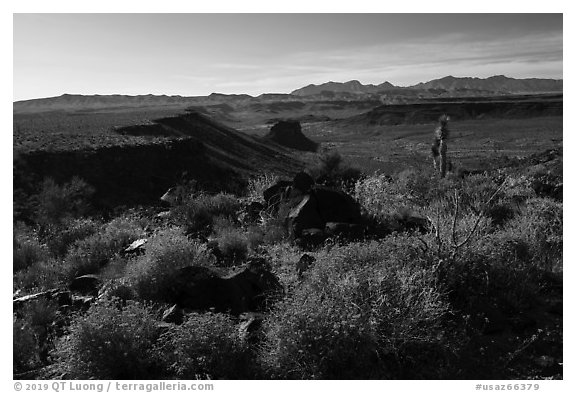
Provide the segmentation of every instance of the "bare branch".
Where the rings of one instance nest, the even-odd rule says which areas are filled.
[[[498,187],[485,204],[483,208],[477,218],[472,229],[468,234],[466,238],[460,243],[453,246],[453,254],[460,248],[465,245],[469,241],[470,241],[478,226],[481,220],[484,216],[486,212],[488,207],[496,196],[502,189],[505,185],[508,179],[505,179],[503,183]]]
[[[458,190],[454,189],[455,207],[455,213],[453,218],[452,227],[452,241],[453,245],[456,245],[457,243],[456,227],[458,214],[459,212],[459,199]]]

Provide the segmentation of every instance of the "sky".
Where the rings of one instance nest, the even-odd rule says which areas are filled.
[[[71,94],[160,94],[190,96],[207,95],[214,92],[232,94],[287,93],[312,83],[319,84],[330,81],[343,82],[355,79],[365,84],[389,81],[395,85],[406,86],[450,75],[460,77],[485,77],[500,75],[518,78],[563,78],[563,14],[370,14],[13,14],[13,101]]]

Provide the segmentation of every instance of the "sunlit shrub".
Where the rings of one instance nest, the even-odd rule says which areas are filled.
[[[256,371],[251,351],[246,342],[241,339],[238,329],[229,315],[208,313],[203,314],[191,313],[182,325],[173,327],[161,337],[156,354],[166,366],[168,373],[180,379],[250,379],[255,377]]]
[[[263,190],[264,191],[276,183],[280,179],[277,175],[268,172],[264,172],[250,178],[248,182],[247,191],[247,199],[251,201],[257,201],[264,202],[263,194]]]
[[[13,286],[14,290],[22,290],[27,293],[55,288],[65,283],[68,278],[68,271],[64,261],[60,261],[52,258],[34,264],[25,269],[15,272],[13,279]]]
[[[108,223],[98,232],[81,240],[76,242],[65,257],[65,262],[67,273],[66,275],[71,278],[86,274],[96,273],[112,259],[116,255],[122,251],[126,246],[144,235],[144,231],[138,223],[125,217],[121,217],[113,220]]]
[[[328,252],[319,254],[303,283],[296,288],[292,296],[279,303],[266,325],[266,345],[262,355],[268,371],[278,378],[323,378],[336,379],[359,378],[397,378],[408,375],[412,377],[430,372],[426,357],[430,352],[441,354],[445,351],[442,336],[442,321],[449,309],[436,287],[434,273],[424,267],[426,256],[410,238],[397,238],[403,245],[397,245],[393,242],[354,244],[333,248]]]
[[[228,264],[237,265],[245,261],[248,254],[248,242],[246,236],[242,232],[232,229],[222,232],[218,236],[218,248]]]
[[[251,226],[247,228],[246,238],[250,249],[255,251],[262,247],[279,243],[287,239],[288,237],[287,231],[283,222],[280,218],[271,217],[260,225]]]
[[[232,195],[224,193],[220,193],[216,195],[202,194],[191,198],[187,200],[181,205],[174,208],[173,213],[176,222],[180,225],[186,228],[187,232],[198,232],[206,235],[211,232],[215,217],[234,218],[241,205],[239,199]]]
[[[131,263],[127,269],[127,275],[138,295],[141,299],[163,301],[171,298],[173,280],[179,269],[186,266],[195,265],[208,265],[213,263],[205,245],[189,239],[180,228],[169,228],[158,232],[149,240],[146,246],[146,253]]]
[[[397,209],[405,204],[405,200],[402,194],[398,193],[395,185],[392,181],[389,176],[381,174],[377,174],[362,179],[356,182],[354,196],[365,210],[371,215],[377,217],[383,217],[390,214]]]
[[[529,245],[529,250],[531,257],[531,262],[541,268],[551,271],[562,271],[563,243],[563,207],[562,203],[549,198],[533,198],[527,200],[521,211],[505,228],[509,232]]]
[[[55,353],[57,369],[72,379],[147,379],[153,377],[156,369],[153,359],[153,348],[158,336],[158,330],[154,316],[150,309],[140,304],[133,302],[129,302],[123,307],[112,301],[103,301],[91,307],[85,315],[78,316],[69,328],[69,334],[60,340]]]
[[[53,256],[58,257],[65,256],[70,246],[71,246],[76,242],[96,233],[98,231],[100,224],[88,218],[81,218],[68,220],[60,227],[54,228],[46,237],[46,243],[48,248]]]

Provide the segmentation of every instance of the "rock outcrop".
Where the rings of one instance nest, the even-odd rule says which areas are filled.
[[[280,180],[263,192],[264,204],[262,208],[281,213],[291,239],[298,240],[303,244],[316,244],[331,236],[352,239],[361,239],[365,232],[365,227],[362,223],[361,210],[360,205],[350,196],[342,191],[314,184],[314,180],[307,173],[301,172],[296,175],[292,181]]]
[[[233,315],[239,315],[245,312],[266,310],[273,299],[283,292],[283,288],[276,276],[272,273],[259,261],[250,261],[249,263],[230,273],[215,268],[202,266],[188,266],[179,270],[175,277],[173,288],[173,298],[169,299],[181,308],[199,311],[229,312]]]
[[[296,121],[280,121],[271,127],[270,132],[265,136],[268,138],[283,146],[298,150],[315,152],[319,145],[305,136],[302,132],[300,122]]]

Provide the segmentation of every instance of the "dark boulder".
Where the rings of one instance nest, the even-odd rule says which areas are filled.
[[[69,290],[80,293],[84,295],[97,295],[100,287],[102,283],[99,276],[93,274],[83,275],[84,276],[77,277],[71,282],[69,286]]]
[[[328,222],[325,227],[325,231],[327,236],[333,237],[337,237],[350,240],[359,240],[365,237],[366,231],[366,226],[361,224],[354,224],[339,222]]]
[[[52,298],[56,301],[59,306],[59,307],[63,307],[70,306],[73,304],[73,297],[70,291],[59,291],[54,294]]]
[[[300,172],[295,175],[295,176],[293,180],[293,188],[294,188],[300,191],[305,194],[309,192],[310,192],[311,188],[314,184],[315,183],[313,178],[308,174],[304,172]]]
[[[266,205],[269,206],[276,205],[284,198],[288,195],[290,191],[290,187],[293,185],[292,181],[283,180],[279,180],[278,182],[263,191],[263,197]]]
[[[269,133],[265,137],[281,145],[298,150],[315,152],[318,148],[318,144],[308,138],[302,133],[302,129],[300,123],[297,121],[280,121],[272,126]]]
[[[213,268],[202,266],[187,266],[179,269],[175,276],[175,280],[172,289],[172,298],[167,300],[172,301],[180,307],[189,308],[195,310],[208,310],[215,307],[218,311],[227,311],[229,308],[229,295],[226,283],[222,280],[220,272]]]
[[[277,278],[271,272],[254,270],[248,267],[240,270],[225,278],[236,306],[232,308],[232,314],[237,314],[248,311],[262,311],[268,308],[268,296],[273,296],[274,293],[278,293],[282,288]]]
[[[180,307],[195,310],[213,310],[217,312],[229,312],[234,315],[238,315],[244,312],[265,310],[274,296],[284,291],[277,277],[261,264],[252,261],[231,272],[225,272],[215,268],[200,266],[190,266],[180,269],[176,275],[173,290],[173,301]]]
[[[311,195],[306,195],[297,206],[290,211],[287,217],[287,222],[290,235],[294,238],[298,238],[302,236],[303,230],[313,228],[323,230],[325,223],[319,213],[319,208],[315,196]]]
[[[316,199],[318,207],[318,212],[324,222],[339,222],[352,224],[361,222],[361,207],[351,196],[341,191],[319,186],[312,187],[312,193]]]
[[[73,310],[85,311],[89,309],[92,304],[96,299],[96,297],[92,296],[73,296],[73,300],[72,307]]]
[[[293,239],[298,239],[301,245],[311,246],[321,244],[329,236],[337,236],[343,234],[350,239],[359,239],[363,237],[365,230],[362,221],[360,205],[350,196],[341,191],[319,186],[312,186],[307,194],[289,200],[292,207],[285,219],[288,232]]]
[[[296,239],[295,244],[301,248],[305,250],[310,250],[318,247],[322,245],[327,238],[326,234],[322,229],[314,228],[310,228],[303,230],[299,238]]]

